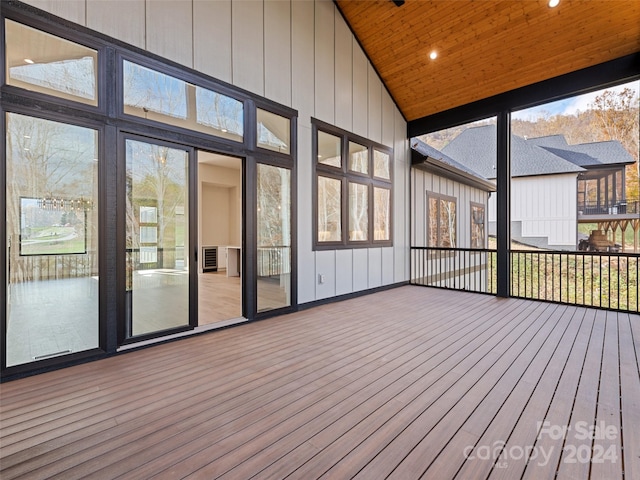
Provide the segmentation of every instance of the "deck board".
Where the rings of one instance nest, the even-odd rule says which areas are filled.
[[[322,478],[555,478],[624,478],[635,478],[640,470],[640,422],[639,316],[577,307],[410,286],[404,287],[138,350],[99,361],[2,384],[0,388],[0,478],[118,478]],[[567,462],[567,445],[575,441],[575,431],[558,440],[538,433],[537,422],[574,426],[580,419],[591,425],[601,422],[617,430],[617,438],[595,440],[589,447],[616,449],[618,462]],[[551,449],[550,461],[545,465],[523,459],[506,463],[465,459],[464,447],[490,445],[503,441],[506,449],[528,446]]]

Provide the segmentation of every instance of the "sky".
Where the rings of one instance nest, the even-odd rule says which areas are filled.
[[[578,113],[578,111],[586,111],[597,96],[605,90],[601,90],[555,102],[553,102],[512,113],[512,119],[527,120],[535,120],[547,114],[551,116],[559,114],[565,115]],[[621,91],[625,88],[630,88],[635,90],[637,96],[640,96],[640,81],[635,81],[606,89],[612,91]]]

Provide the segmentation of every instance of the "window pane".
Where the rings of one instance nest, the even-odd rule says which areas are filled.
[[[214,132],[206,131],[213,134],[238,141],[243,141],[243,103],[235,99],[201,87],[196,86],[197,125],[213,128]]]
[[[325,242],[342,241],[342,235],[341,210],[342,202],[342,197],[341,180],[318,176],[318,242]]]
[[[449,247],[456,248],[456,202],[441,199],[439,204],[440,212],[439,223],[440,221],[439,229],[440,233],[439,246],[444,247]]]
[[[318,152],[318,163],[332,166],[340,168],[342,167],[341,151],[341,139],[338,137],[324,132],[318,131],[318,146],[317,144]]]
[[[290,154],[290,119],[258,108],[257,111],[257,124],[258,128],[257,135],[257,146],[278,152]]]
[[[386,179],[390,179],[390,158],[388,154],[374,149],[374,176],[380,178]]]
[[[349,142],[349,170],[360,173],[368,174],[369,160],[368,152],[368,148],[359,144],[353,142]]]
[[[7,250],[6,254],[7,278],[7,365],[12,366],[86,350],[98,347],[98,281],[98,133],[91,129],[10,113],[6,117],[7,126],[6,145],[6,220]]]
[[[390,190],[388,189],[374,187],[374,240],[390,240]]]
[[[291,302],[291,212],[290,183],[291,179],[290,170],[272,166],[257,164],[257,310],[260,312],[290,306]]]
[[[477,205],[471,205],[471,212],[471,248],[485,248],[485,214],[484,207]]]
[[[237,141],[243,141],[243,103],[237,100],[156,71],[124,60],[124,113],[156,121]]]
[[[349,241],[364,241],[368,240],[368,189],[366,185],[355,183],[349,183]]]
[[[188,256],[184,253],[188,247],[188,223],[184,213],[188,208],[189,197],[188,184],[188,151],[132,140],[126,140],[126,151],[127,193],[126,200],[126,244],[127,300],[130,307],[130,336],[136,336],[183,326],[189,324],[189,273]]]
[[[97,51],[6,19],[6,58],[7,84],[95,106],[98,104],[97,91]]]

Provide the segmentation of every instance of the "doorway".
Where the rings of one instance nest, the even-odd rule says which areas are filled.
[[[197,151],[198,175],[198,326],[216,326],[244,321],[247,313],[243,311],[242,265],[243,211],[243,159],[204,151]]]

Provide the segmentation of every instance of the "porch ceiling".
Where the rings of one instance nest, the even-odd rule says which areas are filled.
[[[447,0],[408,0],[399,8],[391,0],[336,0],[337,4],[361,43],[405,117],[410,121],[571,72],[592,66],[640,51],[640,3],[636,0],[561,0],[557,8],[549,8],[546,0],[497,0],[493,1]],[[428,55],[435,49],[439,56],[433,61]]]

